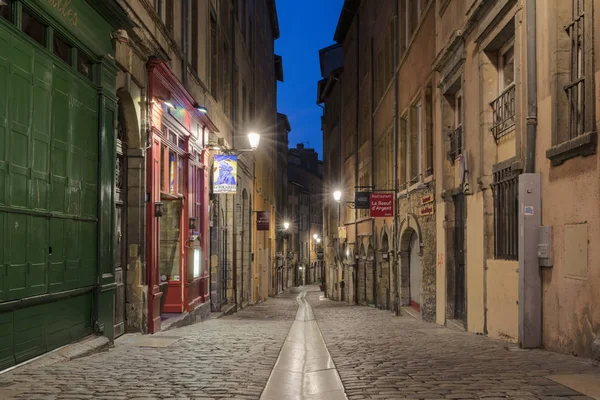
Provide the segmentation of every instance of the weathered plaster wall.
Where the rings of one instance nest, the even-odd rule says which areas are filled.
[[[496,260],[487,259],[487,279],[486,283],[487,289],[487,330],[489,336],[506,340],[516,342],[518,337],[518,262],[514,261]]]
[[[466,240],[468,248],[466,253],[467,321],[467,328],[469,332],[484,333],[485,316],[484,303],[484,269],[485,265],[484,254],[484,230],[483,207],[483,193],[479,191],[473,195],[466,197],[467,219]]]

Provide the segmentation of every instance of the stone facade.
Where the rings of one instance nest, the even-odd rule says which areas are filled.
[[[345,0],[334,38],[337,44],[320,50],[322,79],[318,85],[318,103],[324,104],[325,188],[342,191],[340,206],[331,198],[325,200],[324,213],[327,240],[328,294],[331,298],[402,311],[402,307],[411,307],[423,319],[518,343],[525,347],[543,347],[562,352],[590,356],[597,354],[598,311],[599,253],[591,244],[599,240],[598,177],[596,79],[599,71],[594,26],[598,26],[597,5],[592,0],[554,1],[543,5],[533,0],[436,0],[375,2]],[[370,219],[365,212],[348,207],[356,190],[390,191],[396,194],[394,218]],[[345,227],[345,238],[337,239],[337,226]],[[345,280],[344,292],[336,283]],[[334,58],[337,47],[343,55]],[[335,265],[338,258],[345,267]]]

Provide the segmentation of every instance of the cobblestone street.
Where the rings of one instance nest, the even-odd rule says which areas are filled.
[[[583,399],[587,397],[545,377],[558,374],[599,374],[598,368],[589,364],[587,360],[543,351],[521,351],[506,343],[417,321],[409,317],[395,317],[388,312],[362,306],[351,306],[323,299],[312,287],[307,298],[349,399],[464,399],[468,398],[505,399]],[[258,399],[266,385],[296,314],[298,291],[282,295],[229,316],[150,336],[125,335],[110,351],[71,361],[52,364],[35,362],[0,376],[0,399],[223,399],[227,398]],[[155,347],[141,347],[140,340],[154,340]],[[327,399],[323,396],[303,398]]]
[[[351,306],[340,303],[320,300],[318,294],[312,294],[309,299],[320,329],[340,375],[349,399],[465,399],[469,398],[510,399],[588,398],[544,377],[557,374],[592,373],[600,374],[600,370],[588,364],[588,360],[553,353],[541,350],[529,351],[511,351],[509,343],[417,321],[409,317],[395,317],[387,311],[382,311],[371,307]]]

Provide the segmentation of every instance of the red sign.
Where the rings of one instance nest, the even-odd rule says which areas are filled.
[[[394,203],[394,193],[372,193],[370,200],[370,217],[393,217]]]
[[[270,212],[266,211],[258,211],[257,214],[257,231],[266,231],[270,230]]]

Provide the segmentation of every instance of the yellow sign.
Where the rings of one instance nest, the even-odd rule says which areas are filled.
[[[338,227],[338,238],[343,239],[347,238],[346,237],[346,227]]]

